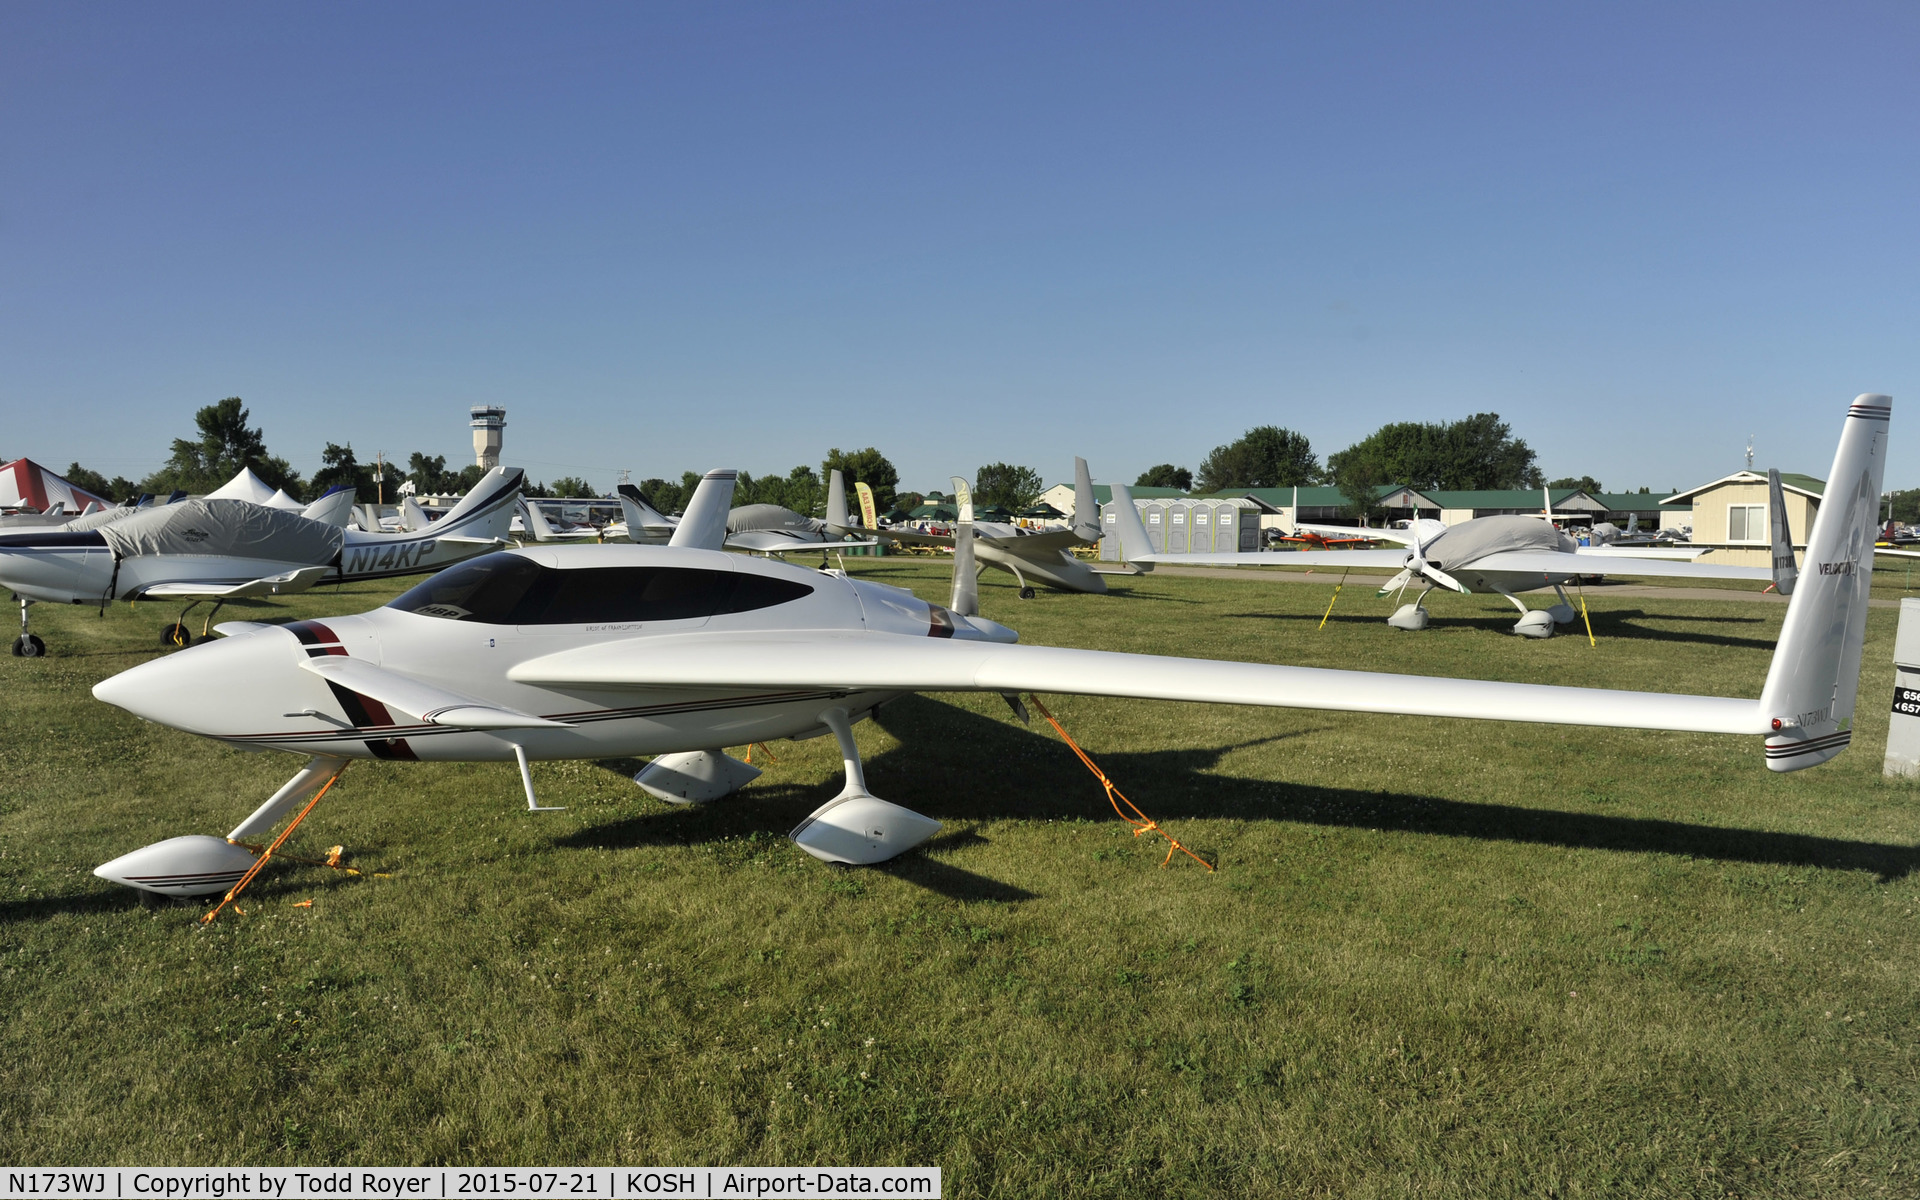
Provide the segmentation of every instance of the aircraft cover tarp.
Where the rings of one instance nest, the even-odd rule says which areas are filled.
[[[1491,554],[1506,551],[1554,551],[1573,552],[1576,548],[1574,541],[1543,519],[1519,515],[1505,515],[1480,518],[1454,526],[1424,547],[1426,559],[1444,570],[1446,564],[1474,562]]]
[[[301,516],[242,501],[200,499],[142,511],[98,529],[118,558],[165,554],[183,554],[248,558],[319,566],[331,562],[341,549],[345,531]]]

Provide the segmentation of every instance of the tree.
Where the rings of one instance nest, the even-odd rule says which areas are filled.
[[[316,500],[334,486],[349,486],[355,489],[357,503],[373,503],[381,499],[384,491],[388,500],[398,500],[398,495],[390,490],[400,481],[395,464],[384,464],[385,478],[377,477],[381,464],[364,464],[357,461],[350,443],[343,445],[326,442],[322,452],[322,469],[316,473],[308,487],[308,498]]]
[[[1556,490],[1567,489],[1582,490],[1592,494],[1602,493],[1604,489],[1600,483],[1588,474],[1577,478],[1568,477],[1551,480],[1547,485],[1550,489]]]
[[[978,468],[974,488],[974,503],[982,507],[1000,506],[1016,512],[1033,504],[1044,490],[1044,483],[1038,472],[1030,468],[1003,463],[994,463]]]
[[[857,482],[866,482],[873,492],[877,512],[890,512],[899,479],[896,468],[874,446],[856,451],[843,451],[837,448],[830,449],[821,467],[819,478],[826,479],[835,468],[842,471],[849,494]]]
[[[1365,457],[1358,457],[1348,461],[1343,461],[1333,467],[1333,482],[1346,501],[1346,510],[1364,527],[1380,509],[1378,501],[1380,485],[1387,482],[1378,475],[1374,463]]]
[[[1281,427],[1268,425],[1250,429],[1237,441],[1215,448],[1202,460],[1198,475],[1198,489],[1204,493],[1237,488],[1306,486],[1318,481],[1323,472],[1306,436]]]
[[[174,439],[169,461],[139,485],[143,491],[163,493],[178,489],[196,493],[211,492],[247,468],[269,486],[286,489],[291,495],[301,489],[300,475],[282,458],[268,455],[260,429],[249,427],[250,414],[240,397],[230,397],[197,410],[194,418],[199,434],[198,440]]]
[[[139,494],[138,485],[126,478],[117,476],[110,480],[74,461],[64,473],[64,478],[76,486],[109,500],[120,501]]]
[[[597,494],[585,480],[577,477],[564,476],[555,480],[548,488],[549,495],[558,498],[594,498]]]
[[[1338,480],[1365,465],[1365,474],[1379,483],[1404,485],[1418,489],[1483,490],[1541,487],[1545,478],[1534,464],[1535,454],[1523,441],[1512,437],[1510,427],[1494,413],[1481,413],[1447,424],[1405,422],[1385,424],[1367,438],[1328,458],[1329,473]]]
[[[680,511],[683,507],[681,490],[680,486],[661,478],[648,478],[636,485],[646,503],[662,514],[672,514]]]
[[[1168,463],[1155,466],[1140,475],[1135,482],[1135,487],[1153,487],[1176,488],[1182,491],[1192,490],[1193,474],[1191,470]]]
[[[406,479],[414,483],[416,494],[424,495],[460,492],[468,489],[460,488],[458,474],[446,471],[446,456],[429,456],[417,451],[409,455]]]

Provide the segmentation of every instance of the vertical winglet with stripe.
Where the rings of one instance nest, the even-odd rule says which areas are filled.
[[[1850,405],[1836,457],[1809,539],[1804,569],[1798,577],[1760,702],[1761,714],[1773,727],[1766,740],[1767,766],[1774,771],[1798,770],[1829,760],[1845,748],[1851,737],[1868,604],[1880,491],[1885,466],[1891,399],[1887,395],[1862,394]]]

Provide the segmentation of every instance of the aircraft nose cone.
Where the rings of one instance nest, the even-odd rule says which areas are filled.
[[[91,690],[95,698],[155,723],[209,736],[229,736],[251,732],[257,727],[262,700],[278,678],[299,668],[292,657],[294,643],[283,631],[270,630],[224,638],[153,660],[98,682]]]

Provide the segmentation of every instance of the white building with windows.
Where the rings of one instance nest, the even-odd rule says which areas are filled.
[[[1768,567],[1771,563],[1767,474],[1744,470],[1661,500],[1662,505],[1690,504],[1692,512],[1692,545],[1710,547],[1700,561]],[[1808,475],[1781,473],[1792,543],[1797,552],[1804,549],[1824,491],[1824,481]]]

